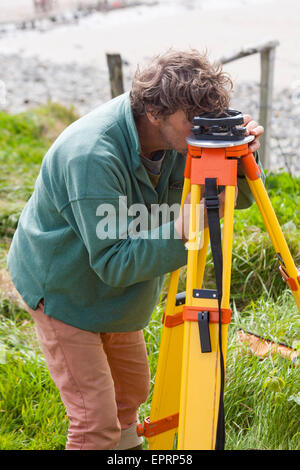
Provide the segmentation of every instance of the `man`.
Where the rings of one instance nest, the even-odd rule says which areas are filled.
[[[188,215],[188,208],[180,215],[150,227],[142,223],[138,231],[133,217],[136,204],[148,214],[154,205],[179,203],[185,163],[186,138],[190,132],[192,116],[207,112],[222,113],[229,104],[231,82],[225,73],[211,65],[206,57],[193,50],[187,52],[169,51],[154,59],[144,71],[135,74],[131,91],[101,106],[68,127],[56,140],[44,158],[33,194],[23,211],[8,255],[8,265],[12,279],[34,319],[50,373],[59,390],[69,418],[67,449],[139,449],[142,443],[136,434],[137,410],[149,393],[149,370],[142,329],[146,326],[159,297],[165,273],[175,270],[187,263],[184,228]],[[240,174],[237,207],[248,207],[252,201],[245,178]],[[264,129],[246,115],[245,123],[249,132],[257,137],[250,147],[253,152],[259,148],[258,137]]]

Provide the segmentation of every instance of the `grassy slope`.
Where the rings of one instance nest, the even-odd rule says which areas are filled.
[[[228,449],[299,449],[299,368],[278,357],[269,356],[261,360],[248,354],[237,340],[237,329],[241,328],[263,335],[275,341],[283,342],[299,347],[299,315],[289,292],[285,288],[278,271],[278,262],[255,205],[249,209],[235,213],[235,237],[233,247],[232,293],[234,314],[229,333],[225,403]],[[32,192],[41,161],[50,144],[62,129],[76,118],[74,114],[58,105],[50,104],[31,112],[15,116],[0,113],[0,289],[0,449],[63,449],[65,444],[67,424],[64,408],[49,375],[37,343],[31,319],[14,300],[6,281],[5,256],[21,210]],[[275,175],[269,174],[267,180],[268,191],[296,263],[300,266],[299,234],[300,188],[300,178],[291,178],[288,174]],[[144,330],[153,381],[158,355],[162,312],[164,308],[168,282],[167,277],[160,303],[153,313],[151,324]],[[212,262],[209,254],[205,283],[207,287],[214,286]],[[140,413],[141,420],[149,414],[151,396],[141,408]],[[184,287],[185,273],[183,268],[180,281]]]

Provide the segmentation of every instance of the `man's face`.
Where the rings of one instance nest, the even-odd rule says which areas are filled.
[[[186,138],[190,135],[193,124],[188,120],[186,115],[184,111],[178,110],[173,114],[167,117],[159,118],[159,129],[161,140],[167,145],[163,148],[169,149],[173,149],[181,153],[185,154],[187,151],[187,147]]]

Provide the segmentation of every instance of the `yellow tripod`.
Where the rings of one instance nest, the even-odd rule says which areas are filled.
[[[138,426],[138,434],[146,437],[149,443],[149,450],[165,450],[177,448],[179,450],[209,450],[218,449],[221,403],[223,399],[228,325],[230,321],[230,288],[235,189],[237,182],[237,165],[239,160],[266,227],[279,260],[281,274],[290,287],[299,310],[300,310],[300,275],[296,268],[288,247],[260,176],[260,170],[247,146],[254,136],[234,138],[239,140],[216,140],[213,132],[203,140],[199,135],[188,137],[188,151],[182,200],[182,205],[189,192],[191,192],[191,208],[189,228],[188,255],[185,293],[177,294],[180,270],[175,271],[171,274],[162,331],[162,335],[150,416],[144,423]],[[215,179],[218,186],[225,186],[225,201],[222,243],[222,298],[218,301],[218,291],[201,289],[204,274],[210,233],[207,227],[201,234],[202,240],[199,244],[199,226],[201,189],[209,179]],[[208,129],[200,126],[200,132]],[[174,439],[177,435],[177,445]]]

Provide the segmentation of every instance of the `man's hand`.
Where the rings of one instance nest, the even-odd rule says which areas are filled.
[[[180,236],[184,244],[188,241],[189,231],[189,225],[191,205],[191,193],[189,193],[186,198],[179,216],[176,220],[174,225],[176,231]],[[203,196],[200,202],[200,210],[199,231],[201,231],[208,226],[207,213],[205,206],[205,201]],[[219,211],[219,216],[221,220],[224,216],[225,196],[225,188],[219,195],[220,206]],[[235,189],[235,204],[237,199],[238,193],[238,186]],[[204,186],[201,185],[201,194],[205,195],[204,194]]]
[[[190,210],[191,208],[191,193],[189,193],[186,198],[184,202],[179,216],[175,221],[174,226],[176,231],[179,235],[184,244],[188,241],[189,231]],[[203,220],[200,220],[200,225],[199,230],[202,231],[203,229]]]
[[[259,137],[263,134],[264,130],[263,126],[259,125],[256,121],[252,120],[252,117],[249,115],[244,115],[244,122],[246,129],[246,135],[254,135],[255,139],[249,144],[249,150],[253,153],[258,150],[260,146]]]

